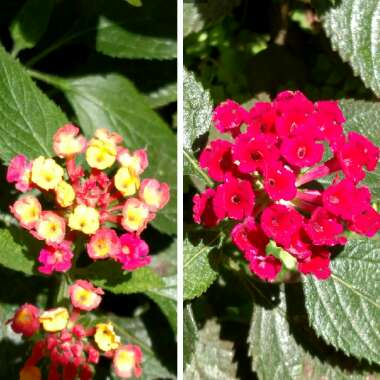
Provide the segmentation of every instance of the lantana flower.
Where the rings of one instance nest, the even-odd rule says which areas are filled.
[[[275,279],[283,267],[288,267],[290,262],[295,262],[299,272],[313,275],[323,280],[330,276],[331,247],[346,244],[348,230],[372,238],[380,229],[380,215],[372,205],[370,189],[361,183],[367,172],[375,170],[380,156],[380,149],[364,136],[356,132],[343,133],[345,118],[337,101],[321,101],[314,103],[300,92],[285,91],[277,95],[273,102],[258,102],[248,111],[234,101],[229,100],[216,107],[213,116],[214,125],[219,131],[230,135],[229,141],[220,139],[212,140],[199,155],[200,166],[218,184],[193,197],[193,216],[196,223],[213,228],[226,218],[236,222],[231,232],[232,240],[249,263],[249,268],[260,278],[271,281]],[[334,175],[332,182],[329,186],[315,186],[315,182],[324,177]]]
[[[97,288],[92,285],[89,281],[83,280],[77,280],[74,284],[69,287],[69,293],[71,302],[74,307],[80,310],[89,311],[96,309],[99,305],[102,299],[104,292],[101,288]]]
[[[66,272],[71,268],[76,242],[84,238],[89,258],[94,260],[109,259],[120,262],[124,270],[133,270],[150,263],[149,250],[147,245],[140,236],[157,212],[165,206],[169,200],[169,186],[152,178],[140,178],[149,163],[145,148],[131,151],[122,145],[123,138],[118,134],[101,128],[95,131],[93,138],[88,141],[80,132],[79,128],[71,124],[67,124],[57,130],[53,138],[53,149],[59,160],[41,156],[30,161],[23,155],[18,155],[10,161],[7,174],[7,181],[14,184],[19,191],[25,193],[9,209],[23,228],[27,229],[36,239],[46,242],[38,257],[40,272],[49,275],[55,272]],[[79,163],[78,156],[83,153],[90,169],[88,174]],[[129,233],[128,244],[122,243],[117,230],[124,230]]]
[[[142,357],[142,352],[139,346],[128,344],[119,347],[116,351],[113,358],[113,367],[116,375],[122,378],[129,378],[133,376],[140,377],[142,373],[141,365]]]

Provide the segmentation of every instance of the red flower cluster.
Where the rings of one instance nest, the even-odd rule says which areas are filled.
[[[226,218],[238,221],[231,233],[232,240],[243,253],[253,272],[263,279],[273,280],[281,270],[284,260],[281,254],[276,257],[268,247],[271,240],[289,257],[296,261],[298,270],[303,273],[315,275],[319,280],[330,277],[330,247],[347,243],[344,231],[349,230],[370,237],[380,231],[380,215],[371,205],[371,196],[369,188],[360,184],[367,172],[375,170],[379,157],[379,148],[365,137],[354,131],[344,135],[343,126],[345,119],[337,101],[321,101],[313,103],[300,92],[285,91],[279,94],[273,102],[258,102],[248,111],[230,99],[216,107],[213,116],[214,125],[219,131],[233,137],[227,140],[218,139],[210,142],[199,157],[200,165],[215,182],[222,182],[214,189],[210,188],[194,196],[193,214],[196,223],[212,228]],[[334,173],[332,184],[326,188],[315,181]]]
[[[88,236],[87,253],[93,260],[110,259],[120,262],[124,270],[132,270],[150,264],[149,248],[146,242],[140,238],[140,234],[155,217],[157,212],[169,202],[169,185],[150,178],[140,181],[140,177],[148,165],[147,153],[143,148],[132,152],[122,146],[122,136],[104,129],[96,130],[93,138],[87,141],[78,128],[69,123],[56,131],[53,140],[53,150],[58,157],[64,160],[65,168],[54,159],[41,156],[31,161],[22,155],[15,156],[8,166],[7,181],[13,184],[22,193],[37,189],[43,201],[50,201],[49,210],[43,210],[39,199],[35,194],[29,193],[22,196],[9,208],[22,227],[28,230],[36,238],[45,242],[45,247],[41,250],[38,260],[41,264],[39,271],[48,275],[54,272],[65,272],[70,269],[74,255],[72,249],[78,235]],[[85,161],[90,169],[87,177],[78,155],[85,152]],[[126,232],[119,237],[112,227],[120,227]]]
[[[102,299],[103,291],[84,280],[78,280],[68,289],[72,306],[71,311],[63,307],[46,310],[42,310],[32,304],[24,304],[16,312],[14,316],[9,322],[14,332],[22,334],[24,338],[33,339],[34,343],[31,354],[24,364],[20,372],[20,380],[41,380],[45,378],[49,380],[92,380],[94,373],[93,368],[99,361],[101,355],[112,360],[113,369],[117,376],[124,379],[141,376],[142,372],[141,368],[142,354],[140,347],[130,344],[122,345],[120,337],[115,333],[114,327],[111,322],[101,323],[91,323],[87,328],[81,322],[81,311],[91,311],[98,307]],[[40,366],[42,361],[47,362],[47,377],[42,376]]]

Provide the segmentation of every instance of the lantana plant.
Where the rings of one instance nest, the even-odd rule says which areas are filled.
[[[43,378],[39,364],[45,362],[49,380],[91,379],[95,371],[90,367],[97,364],[100,354],[113,360],[114,373],[121,378],[139,377],[142,373],[142,352],[140,347],[129,343],[123,345],[111,322],[101,323],[84,327],[80,321],[82,311],[91,312],[98,308],[104,292],[85,279],[73,281],[70,275],[84,245],[89,260],[112,260],[121,264],[120,271],[132,271],[150,264],[149,246],[140,236],[148,224],[169,200],[169,186],[152,178],[139,179],[148,165],[148,157],[145,148],[132,152],[122,146],[122,136],[104,129],[96,130],[93,138],[87,141],[78,128],[71,124],[67,124],[57,130],[53,139],[53,149],[59,160],[41,156],[30,161],[22,154],[15,156],[9,163],[6,180],[22,193],[10,209],[19,224],[35,238],[45,243],[38,256],[38,271],[49,277],[56,272],[67,273],[67,281],[71,282],[68,293],[62,298],[70,298],[70,310],[60,305],[44,311],[29,303],[20,307],[10,322],[13,330],[34,342],[32,353],[20,372],[20,380],[39,380]]]
[[[371,189],[361,183],[368,172],[375,171],[378,162],[380,149],[366,137],[356,132],[344,132],[345,117],[336,101],[311,101],[301,92],[283,91],[271,102],[258,102],[249,110],[229,99],[215,108],[212,119],[216,129],[227,137],[212,140],[200,154],[199,165],[217,185],[194,196],[193,216],[195,222],[208,228],[216,226],[226,219],[234,223],[229,233],[234,244],[243,254],[252,272],[262,279],[272,281],[277,278],[282,269],[311,274],[322,280],[329,278],[331,274],[330,266],[331,248],[345,245],[351,232],[371,238],[380,230],[380,215],[371,203]]]

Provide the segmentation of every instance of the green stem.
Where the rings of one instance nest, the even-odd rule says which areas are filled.
[[[73,40],[81,36],[82,35],[94,30],[94,28],[89,28],[79,32],[80,31],[76,32],[71,31],[77,26],[74,26],[72,30],[68,32],[59,39],[53,43],[44,50],[26,62],[25,65],[29,67],[32,67],[46,56],[53,52],[57,50],[61,47],[67,44]]]
[[[194,169],[203,179],[208,187],[213,187],[214,185],[214,184],[210,178],[208,177],[204,171],[200,169],[198,165],[195,161],[190,155],[190,154],[186,152],[186,150],[183,151],[184,156]]]
[[[61,274],[62,275],[57,276],[57,285],[55,295],[53,301],[53,305],[55,308],[58,304],[59,305],[63,304],[64,299],[67,298],[68,286],[68,281],[65,275]]]
[[[60,90],[65,91],[69,90],[71,88],[70,87],[67,81],[59,77],[48,74],[41,72],[29,69],[27,72],[31,77],[48,84]]]
[[[12,58],[16,58],[17,57],[19,52],[20,52],[20,48],[19,50],[16,46],[16,44],[15,44],[12,49],[12,50],[10,54]]]

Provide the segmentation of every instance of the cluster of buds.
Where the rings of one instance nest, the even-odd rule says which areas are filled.
[[[22,227],[26,229],[36,238],[45,242],[45,247],[41,250],[38,260],[41,265],[38,270],[46,275],[55,272],[65,272],[71,268],[73,256],[73,244],[79,233],[88,237],[87,250],[89,257],[94,260],[111,259],[121,263],[124,270],[132,270],[150,263],[149,248],[146,242],[139,237],[141,233],[155,216],[157,211],[164,207],[169,199],[169,185],[150,178],[140,181],[140,176],[148,166],[147,152],[143,149],[131,152],[121,145],[122,136],[104,129],[98,129],[91,140],[87,141],[76,126],[68,124],[56,131],[53,140],[53,151],[65,164],[66,170],[55,159],[41,156],[29,162],[25,156],[19,154],[10,161],[7,174],[7,181],[14,184],[19,191],[25,193],[35,189],[44,195],[43,199],[55,204],[48,210],[43,210],[39,199],[31,192],[20,197],[10,208],[12,213]],[[87,177],[77,158],[82,152],[91,171]],[[120,227],[126,232],[119,237],[114,228]],[[117,162],[118,168],[113,167]]]
[[[66,307],[60,307],[48,310],[41,310],[32,304],[24,304],[16,312],[14,316],[9,322],[14,332],[21,334],[26,338],[34,339],[34,344],[31,354],[20,371],[20,380],[41,380],[43,376],[39,364],[47,361],[47,380],[89,380],[93,378],[94,371],[93,367],[98,363],[101,355],[112,360],[112,364],[115,374],[121,378],[141,377],[142,372],[141,368],[142,354],[140,347],[132,344],[121,344],[121,339],[115,332],[112,322],[98,323],[93,326],[84,327],[80,322],[81,311],[90,311],[96,309],[101,302],[103,291],[93,286],[90,282],[83,280],[78,280],[68,288],[71,302],[71,313]]]
[[[371,206],[371,194],[369,188],[359,183],[366,177],[366,171],[375,171],[379,158],[379,148],[361,134],[354,132],[344,133],[343,126],[345,119],[337,101],[321,101],[313,103],[300,92],[285,91],[279,94],[273,102],[258,102],[248,111],[230,99],[216,107],[213,116],[215,127],[229,138],[212,140],[199,156],[200,165],[218,185],[194,196],[193,216],[196,223],[212,228],[226,218],[238,221],[231,231],[232,241],[243,253],[249,264],[251,271],[264,280],[274,280],[284,266],[324,280],[330,276],[330,247],[345,244],[347,240],[344,232],[351,231],[369,237],[374,236],[380,229],[380,214]],[[331,184],[325,188],[318,180],[332,174]]]

